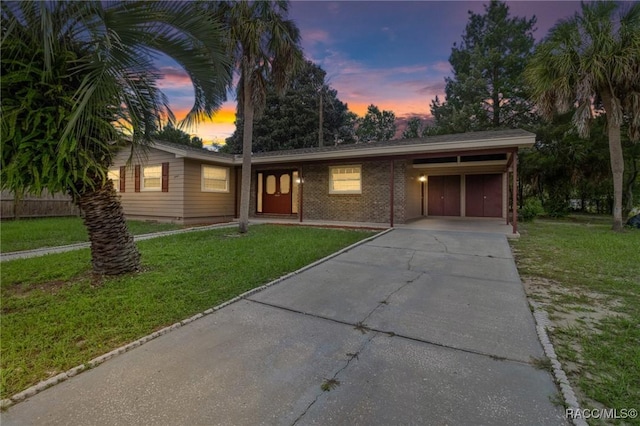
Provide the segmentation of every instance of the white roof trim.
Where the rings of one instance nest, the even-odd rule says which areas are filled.
[[[285,162],[338,159],[366,157],[435,153],[453,151],[466,151],[508,148],[529,148],[535,143],[535,134],[530,136],[512,137],[501,139],[482,139],[467,141],[432,142],[421,144],[399,145],[388,145],[380,147],[345,149],[330,151],[298,153],[294,151],[290,154],[271,155],[263,157],[253,157],[252,164],[259,164]]]
[[[529,135],[515,136],[499,138],[481,138],[463,141],[428,142],[424,143],[389,145],[369,147],[358,146],[353,148],[347,148],[314,152],[282,151],[281,153],[261,156],[253,155],[252,164],[265,164],[310,161],[332,160],[368,157],[438,153],[481,150],[516,148],[530,148],[535,142],[535,134],[530,133]],[[176,158],[186,158],[227,165],[242,165],[242,155],[236,155],[232,158],[205,151],[201,153],[190,149],[183,149],[159,143],[151,147],[159,150],[174,154]]]

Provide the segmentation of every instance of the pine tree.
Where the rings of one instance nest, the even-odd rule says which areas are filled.
[[[509,16],[509,8],[505,3],[493,0],[485,8],[485,14],[469,13],[470,17],[460,44],[454,43],[449,61],[453,69],[453,78],[446,78],[445,98],[443,102],[437,97],[431,104],[431,111],[435,120],[435,125],[427,130],[427,134],[457,133],[491,129],[523,127],[528,129],[535,121],[535,116],[532,112],[532,104],[528,99],[527,90],[523,82],[522,73],[532,53],[534,45],[533,31],[536,20],[535,16],[530,19]]]

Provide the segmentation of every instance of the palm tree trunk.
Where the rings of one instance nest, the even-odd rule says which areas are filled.
[[[128,230],[122,208],[114,188],[112,181],[108,180],[102,187],[84,192],[75,198],[75,203],[82,210],[84,223],[88,231],[91,244],[92,266],[95,274],[116,275],[138,271],[140,267],[140,255],[134,242],[133,236]]]
[[[323,146],[323,91],[324,90],[320,89],[319,94],[319,125],[318,142],[318,146],[321,147]]]
[[[623,212],[626,216],[633,208],[633,192],[636,181],[640,172],[638,168],[638,160],[635,159],[631,161],[632,171],[626,184],[627,199],[625,208]]]
[[[608,140],[609,144],[610,158],[613,180],[614,191],[613,208],[613,230],[619,232],[623,231],[622,214],[622,202],[624,162],[621,140],[621,133],[620,124],[613,119],[613,109],[612,94],[607,90],[603,90],[601,94],[607,117]]]
[[[243,159],[242,168],[240,212],[239,223],[239,232],[244,233],[248,232],[249,218],[251,178],[252,142],[254,111],[254,106],[252,101],[250,81],[249,75],[245,75],[244,79],[244,89],[243,110],[244,114],[243,141],[243,147],[242,151]]]

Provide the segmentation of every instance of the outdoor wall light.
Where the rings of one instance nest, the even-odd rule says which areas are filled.
[[[296,178],[296,180],[295,180],[297,184],[299,184],[304,183],[304,179],[302,178]]]
[[[423,174],[421,174],[418,180],[421,182],[425,182],[426,180],[426,176]]]

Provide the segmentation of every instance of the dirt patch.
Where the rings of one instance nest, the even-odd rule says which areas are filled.
[[[602,294],[565,286],[555,281],[539,277],[522,277],[523,286],[528,297],[536,302],[539,307],[548,313],[550,337],[557,349],[561,347],[575,353],[573,360],[564,359],[562,363],[564,371],[572,379],[574,392],[584,407],[606,408],[601,404],[587,397],[580,387],[575,385],[577,378],[581,376],[590,377],[587,366],[583,365],[582,348],[579,343],[570,339],[563,338],[560,333],[554,333],[554,330],[578,329],[588,333],[597,334],[601,333],[600,323],[607,317],[618,316],[626,317],[626,314],[619,312],[618,308],[622,305],[622,301]]]
[[[35,292],[39,292],[51,295],[55,295],[64,289],[82,281],[88,281],[93,288],[101,287],[104,283],[104,276],[88,272],[66,281],[62,280],[55,280],[37,284],[17,283],[2,290],[3,297],[8,297],[25,298],[34,293]]]
[[[598,326],[604,318],[614,316],[626,316],[626,314],[619,312],[618,308],[623,304],[620,300],[594,292],[590,292],[564,286],[552,280],[538,277],[523,277],[522,280],[527,296],[538,303],[548,313],[552,328],[586,327],[591,332],[600,333]]]
[[[68,281],[56,280],[57,281],[52,281],[35,285],[23,284],[17,284],[6,289],[2,292],[7,296],[10,296],[19,298],[23,298],[28,296],[35,291],[39,291],[50,294],[56,294],[62,289],[67,286],[68,286],[69,282]]]

